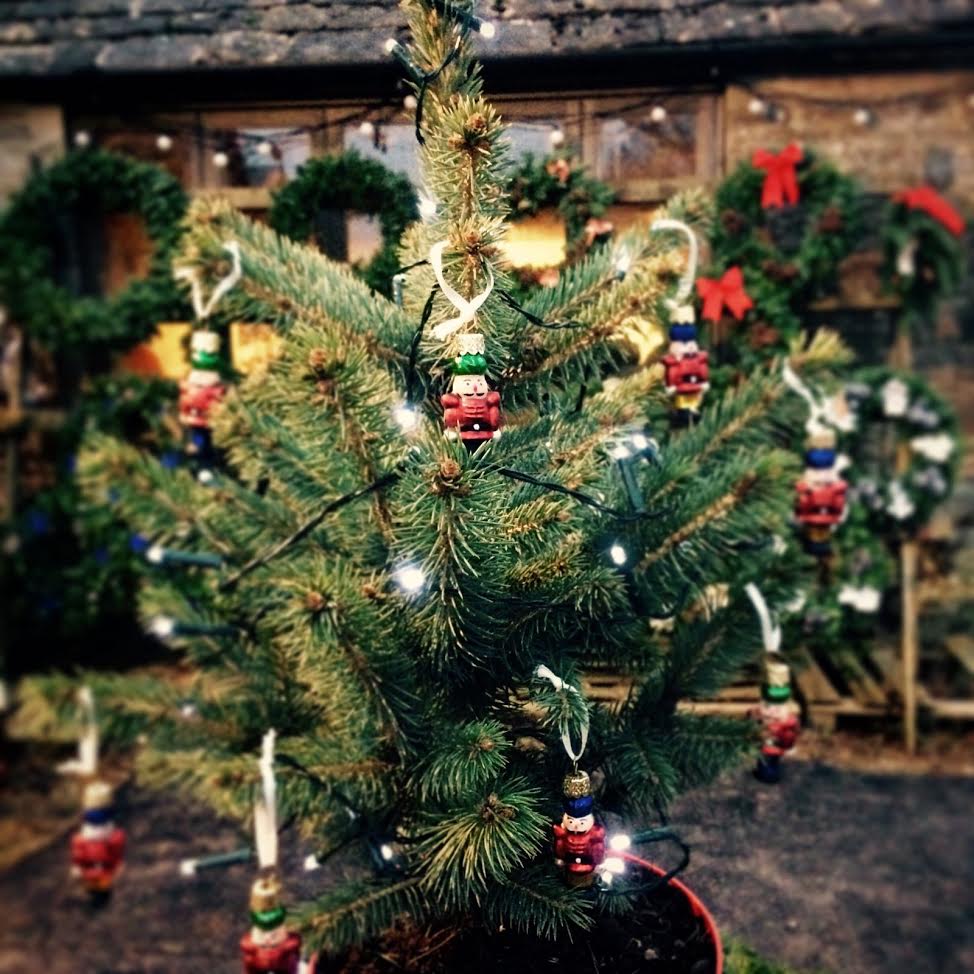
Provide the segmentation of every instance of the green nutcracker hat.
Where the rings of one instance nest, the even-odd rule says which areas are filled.
[[[454,375],[481,375],[485,374],[487,366],[485,357],[481,354],[465,354],[458,357],[453,364],[452,370]]]
[[[454,375],[484,375],[488,366],[484,355],[485,347],[485,340],[482,333],[470,332],[458,336],[459,351],[452,368]]]

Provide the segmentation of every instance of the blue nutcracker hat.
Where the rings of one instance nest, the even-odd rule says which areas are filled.
[[[594,806],[594,798],[590,795],[574,797],[565,796],[563,800],[563,808],[564,812],[573,818],[580,818],[591,814]]]
[[[698,336],[696,325],[692,323],[678,323],[670,325],[669,336],[672,341],[679,341],[683,342],[696,341]]]
[[[807,450],[805,456],[806,463],[808,467],[819,470],[832,468],[836,461],[836,450],[831,448],[815,447]]]

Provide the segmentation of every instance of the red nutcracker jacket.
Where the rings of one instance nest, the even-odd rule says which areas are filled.
[[[225,386],[220,382],[210,385],[200,385],[192,382],[187,378],[180,382],[179,405],[179,418],[182,425],[204,428],[210,425],[209,415],[212,407],[222,399],[225,393]]]
[[[555,838],[554,845],[556,858],[564,863],[567,870],[574,873],[590,873],[605,860],[605,830],[603,826],[596,824],[586,832],[582,833],[568,831],[563,826],[555,824],[553,828]]]
[[[800,727],[797,715],[789,715],[787,718],[765,722],[766,736],[761,748],[762,754],[769,756],[780,756],[795,746],[799,733]]]
[[[441,396],[441,404],[444,409],[444,424],[449,429],[458,429],[461,439],[480,441],[492,439],[501,424],[500,397],[498,391],[488,391],[484,397],[460,396],[454,393],[447,393]]]
[[[829,484],[819,485],[812,485],[803,480],[796,485],[796,501],[795,512],[797,520],[802,524],[816,526],[833,526],[841,520],[845,507],[848,484],[842,480],[837,480]]]
[[[79,870],[82,883],[87,887],[95,889],[109,889],[123,861],[126,841],[125,833],[121,828],[115,827],[106,838],[86,838],[80,831],[73,836],[71,842],[71,863]]]
[[[673,389],[680,394],[691,394],[704,391],[701,387],[709,382],[709,353],[704,350],[700,350],[695,353],[679,358],[669,354],[665,355],[661,360],[665,369],[665,386],[669,389]]]
[[[241,940],[241,949],[244,974],[297,974],[300,962],[301,946],[301,938],[297,933],[289,932],[281,943],[276,945],[265,945],[254,943],[252,932],[248,932]]]

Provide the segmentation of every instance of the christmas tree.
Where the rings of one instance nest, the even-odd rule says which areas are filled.
[[[613,895],[598,850],[581,857],[553,823],[611,813],[635,829],[650,826],[679,791],[705,781],[756,747],[749,723],[680,709],[680,699],[714,693],[762,651],[759,624],[743,587],[756,579],[772,607],[791,593],[772,538],[787,531],[799,461],[775,442],[804,419],[803,406],[772,367],[704,406],[700,420],[668,433],[669,402],[660,369],[628,369],[621,334],[632,316],[662,318],[686,258],[680,233],[639,230],[588,256],[522,308],[512,297],[502,257],[507,159],[501,118],[485,98],[468,35],[477,25],[466,3],[406,0],[413,41],[390,48],[415,85],[425,189],[437,209],[403,241],[404,307],[375,293],[343,267],[212,200],[195,203],[179,264],[193,266],[210,287],[228,272],[225,244],[239,245],[243,276],[224,298],[223,310],[242,320],[271,322],[283,340],[279,358],[229,393],[213,424],[226,469],[207,484],[104,435],[91,438],[78,466],[91,502],[107,503],[158,556],[139,598],[144,623],[183,654],[193,683],[88,674],[106,741],[148,736],[139,758],[141,781],[178,788],[243,821],[250,819],[264,732],[276,730],[276,805],[324,857],[360,837],[379,850],[377,877],[332,887],[297,912],[306,945],[334,952],[377,936],[399,916],[491,935],[513,930],[541,939],[573,936],[639,897]],[[580,689],[584,670],[609,665],[633,677],[633,691],[622,707],[595,706]],[[822,334],[789,358],[799,375],[825,368],[839,349]],[[268,879],[256,894],[255,917],[277,921],[276,886]],[[699,207],[693,198],[674,201],[665,215],[692,220]],[[68,708],[65,680],[53,679],[41,689]]]

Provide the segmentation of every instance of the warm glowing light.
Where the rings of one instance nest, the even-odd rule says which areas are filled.
[[[628,850],[632,844],[630,836],[623,834],[619,834],[614,836],[610,839],[609,846],[612,851],[619,852],[623,852]]]
[[[229,164],[229,157],[227,153],[218,150],[212,157],[213,164],[220,169],[226,168]]]
[[[166,555],[165,548],[157,544],[154,544],[147,549],[145,556],[148,562],[158,565],[164,562]]]
[[[626,564],[628,557],[626,550],[619,544],[615,543],[610,547],[609,552],[610,558],[614,564],[620,567]]]
[[[175,623],[172,618],[165,616],[157,616],[149,623],[149,631],[159,638],[167,638],[173,634],[175,630]]]
[[[610,874],[619,875],[625,873],[625,861],[620,857],[607,857],[602,864],[604,870]]]
[[[413,406],[407,404],[403,404],[393,409],[393,418],[402,431],[408,433],[414,431],[417,427],[419,423],[419,415],[417,411]]]
[[[666,108],[661,105],[655,105],[650,112],[650,120],[655,124],[661,124],[667,119],[668,115]]]
[[[74,135],[73,139],[74,145],[78,148],[87,148],[91,143],[91,138],[90,133],[85,130],[79,130]]]
[[[552,147],[558,147],[564,144],[565,140],[565,133],[559,128],[555,128],[549,135],[549,142]]]
[[[173,145],[173,139],[167,134],[163,133],[158,136],[156,140],[156,145],[159,151],[164,152],[170,151]]]
[[[387,54],[392,54],[396,49],[399,45],[398,41],[394,38],[390,38],[385,41],[384,45],[384,49]]]
[[[422,568],[416,565],[405,565],[394,571],[394,577],[397,584],[404,593],[411,594],[415,594],[422,590],[426,582],[426,577]]]
[[[482,21],[480,24],[479,31],[480,35],[487,39],[493,39],[496,35],[496,27],[491,21]]]

